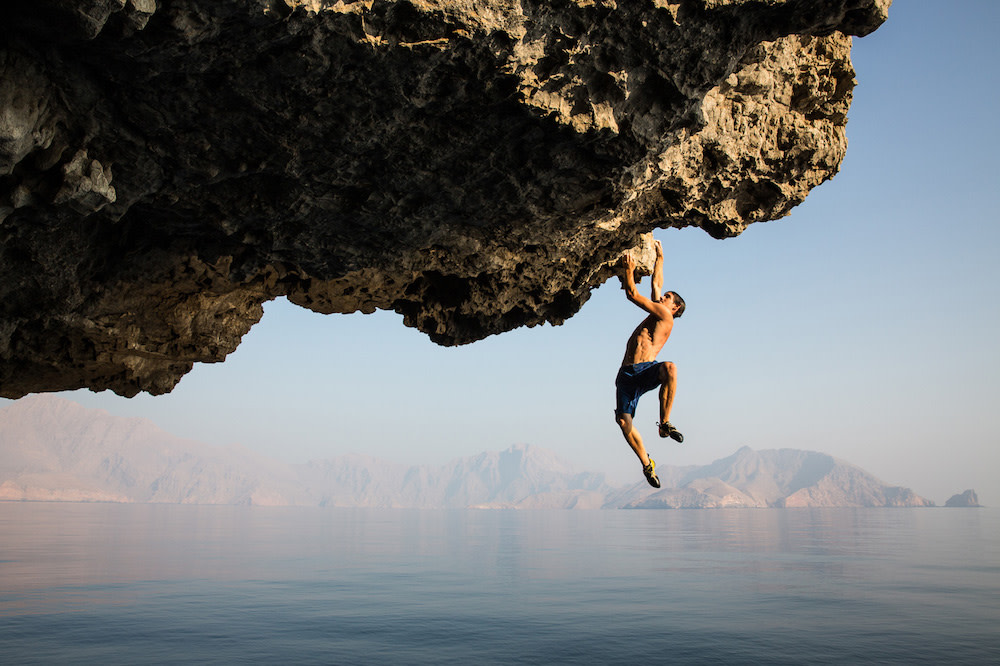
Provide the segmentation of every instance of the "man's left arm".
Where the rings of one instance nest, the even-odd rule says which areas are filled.
[[[664,259],[661,241],[654,241],[655,259],[652,275],[652,284],[651,301],[658,302],[662,295],[663,281],[663,265]]]

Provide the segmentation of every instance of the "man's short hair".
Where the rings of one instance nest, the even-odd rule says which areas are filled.
[[[672,317],[676,318],[680,318],[685,310],[686,305],[684,299],[680,295],[673,291],[669,291],[668,293],[672,294],[674,302],[678,305],[678,308]]]

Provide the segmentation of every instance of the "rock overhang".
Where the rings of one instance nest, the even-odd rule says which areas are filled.
[[[578,311],[594,288],[612,277],[623,251],[637,250],[648,272],[654,228],[698,226],[717,239],[738,235],[749,224],[783,217],[817,185],[835,175],[846,151],[845,126],[854,83],[850,36],[867,34],[886,19],[889,0],[707,0],[636,2],[427,1],[45,0],[2,8],[0,102],[0,396],[86,387],[129,395],[168,392],[195,362],[220,362],[262,315],[262,302],[281,296],[323,314],[394,310],[440,345],[461,344],[523,326],[561,322]]]

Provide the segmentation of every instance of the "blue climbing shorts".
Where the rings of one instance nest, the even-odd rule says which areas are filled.
[[[619,417],[624,414],[634,416],[636,407],[640,397],[644,394],[660,386],[659,367],[663,363],[654,361],[622,366],[619,371],[616,380],[616,416]]]

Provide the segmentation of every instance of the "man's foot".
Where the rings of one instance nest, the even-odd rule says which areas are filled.
[[[684,438],[682,434],[668,421],[658,424],[659,428],[659,437],[664,438],[669,437],[680,443],[683,442]]]
[[[649,460],[649,464],[643,467],[643,472],[649,484],[655,488],[660,488],[660,482],[655,472],[655,462],[650,456]]]

